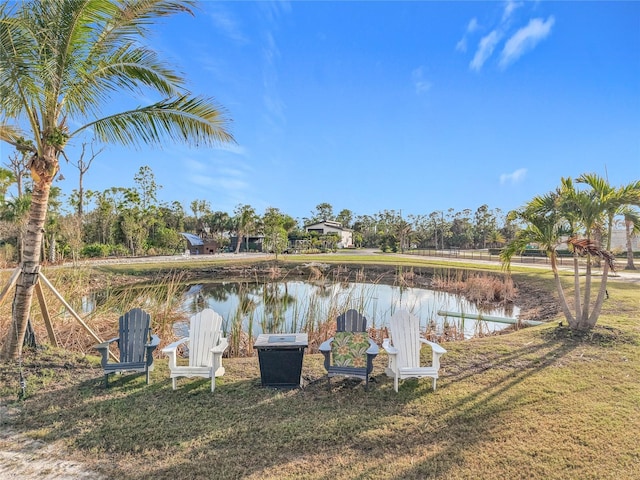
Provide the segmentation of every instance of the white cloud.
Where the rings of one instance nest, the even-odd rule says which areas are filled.
[[[211,12],[210,17],[214,25],[215,29],[219,31],[228,38],[239,44],[245,44],[249,41],[242,31],[234,17],[227,11],[221,8],[219,4],[216,4],[215,11]]]
[[[515,10],[520,7],[523,6],[523,2],[520,2],[511,0],[507,0],[503,13],[502,20],[502,22],[506,22],[512,15]]]
[[[231,143],[224,143],[216,146],[214,149],[217,150],[231,153],[242,156],[247,156],[247,152],[246,148],[240,145]]]
[[[467,35],[476,31],[479,27],[479,25],[476,18],[474,16],[469,22],[466,29],[465,33],[463,37],[456,45],[456,50],[462,52],[467,52]]]
[[[521,168],[511,173],[507,174],[500,174],[500,184],[507,184],[505,183],[515,184],[519,183],[524,180],[527,172],[527,168]]]
[[[485,62],[491,55],[503,35],[496,30],[494,30],[481,39],[477,50],[470,64],[470,68],[473,70],[479,71]]]
[[[526,52],[533,49],[539,42],[547,37],[550,33],[555,21],[554,17],[552,15],[545,21],[539,18],[531,19],[528,25],[520,29],[506,42],[501,54],[500,63],[500,67],[504,68],[516,60]]]
[[[424,67],[419,67],[412,71],[412,81],[416,91],[419,95],[428,92],[432,86],[432,83],[424,78]]]

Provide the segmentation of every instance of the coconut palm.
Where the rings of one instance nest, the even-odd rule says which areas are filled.
[[[29,167],[33,181],[32,200],[26,234],[21,277],[16,286],[12,324],[3,346],[2,357],[17,358],[20,354],[35,285],[38,279],[42,235],[51,185],[60,170],[59,160],[69,140],[87,133],[102,142],[133,146],[160,144],[168,137],[188,144],[209,146],[234,140],[227,129],[229,121],[224,112],[212,99],[192,96],[184,90],[184,79],[144,43],[150,27],[157,19],[181,12],[191,13],[194,2],[187,0],[32,0],[19,2],[5,2],[0,7],[0,139],[30,154]],[[142,97],[160,99],[150,104],[115,113],[107,110],[109,102],[122,98],[121,92],[131,93],[137,105]],[[33,146],[19,142],[20,138],[31,139]]]

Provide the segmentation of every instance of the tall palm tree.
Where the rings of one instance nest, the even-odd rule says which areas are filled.
[[[549,194],[535,197],[521,209],[511,212],[508,216],[511,221],[517,219],[525,222],[525,227],[517,231],[514,239],[502,249],[500,255],[504,266],[508,269],[513,256],[525,250],[532,243],[545,252],[549,259],[563,313],[570,324],[575,323],[575,318],[569,307],[560,278],[557,262],[557,249],[564,237],[571,234],[570,226],[561,214],[558,208],[559,195],[556,191]]]
[[[560,187],[554,192],[545,196],[536,197],[514,215],[525,222],[526,227],[517,233],[515,239],[504,248],[501,255],[504,265],[508,268],[512,256],[521,251],[530,243],[536,243],[549,255],[562,309],[570,327],[576,329],[590,329],[596,324],[605,297],[608,272],[614,268],[614,256],[591,240],[591,233],[599,228],[606,210],[605,205],[595,190],[577,190],[571,178],[562,178]],[[567,246],[574,251],[574,313],[568,306],[558,272],[556,261],[556,246],[566,239]],[[604,260],[600,289],[591,310],[591,291],[592,269],[590,260],[593,256]],[[580,274],[577,256],[587,256],[584,286],[584,294],[582,300],[580,293]],[[586,238],[577,238],[581,231]]]
[[[38,281],[42,235],[51,185],[60,169],[59,160],[69,140],[89,132],[102,142],[134,146],[160,144],[168,137],[192,145],[210,145],[234,140],[227,129],[229,121],[225,113],[212,99],[192,96],[184,89],[184,79],[144,42],[151,26],[157,19],[181,12],[191,13],[195,2],[188,0],[29,0],[21,2],[6,2],[0,5],[0,139],[30,154],[29,166],[33,182],[32,200],[27,228],[21,278],[16,285],[12,324],[3,346],[2,358],[17,358],[20,354],[35,285]],[[123,91],[139,97],[156,96],[161,99],[152,104],[105,115],[105,106]],[[33,146],[19,141],[21,137],[33,140]]]
[[[640,212],[630,207],[625,207],[621,209],[620,213],[624,218],[624,222],[626,237],[627,259],[627,264],[625,269],[630,270],[636,270],[634,262],[634,255],[632,242],[634,237],[640,235]]]
[[[607,180],[595,174],[583,174],[575,180],[577,182],[589,185],[598,199],[605,216],[606,220],[607,233],[606,238],[606,249],[611,251],[611,245],[612,231],[614,223],[614,216],[622,214],[622,208],[633,205],[640,206],[640,180],[631,183],[617,188],[611,186]]]
[[[246,239],[248,247],[248,238],[251,233],[253,233],[259,221],[259,217],[256,213],[254,208],[249,205],[238,205],[234,212],[235,214],[234,218],[235,228],[237,235],[237,241],[236,248],[234,253],[238,254],[240,250],[243,237]]]
[[[599,262],[606,250],[601,247],[601,234],[606,212],[609,205],[604,196],[601,189],[592,187],[591,190],[577,190],[571,178],[563,178],[561,190],[562,194],[561,201],[561,208],[565,216],[573,219],[582,226],[588,248],[576,249],[576,243],[568,242],[568,246],[573,249],[579,255],[585,255],[587,259],[585,269],[584,298],[582,302],[580,314],[576,313],[577,321],[577,328],[590,328],[596,323],[590,324],[594,317],[590,315],[590,306],[592,278],[592,262],[594,258]],[[605,265],[600,286],[600,291],[593,309],[599,312],[601,304],[598,299],[604,299],[609,265]],[[578,282],[578,272],[575,268],[574,273],[576,285]],[[577,232],[573,231],[575,239]],[[598,255],[593,254],[597,251]]]

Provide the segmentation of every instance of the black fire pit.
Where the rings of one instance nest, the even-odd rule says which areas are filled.
[[[258,353],[261,376],[261,385],[267,387],[292,388],[301,387],[301,375],[304,350],[308,345],[307,334],[260,334],[257,339],[254,346]]]

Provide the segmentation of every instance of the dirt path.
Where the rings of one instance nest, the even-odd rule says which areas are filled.
[[[69,457],[64,446],[61,442],[47,443],[39,440],[35,440],[17,432],[7,425],[19,413],[17,409],[0,405],[0,474],[0,478],[7,480],[16,479],[60,480],[64,479],[75,480],[89,479],[98,480],[107,478],[87,469],[82,463],[68,460]]]

